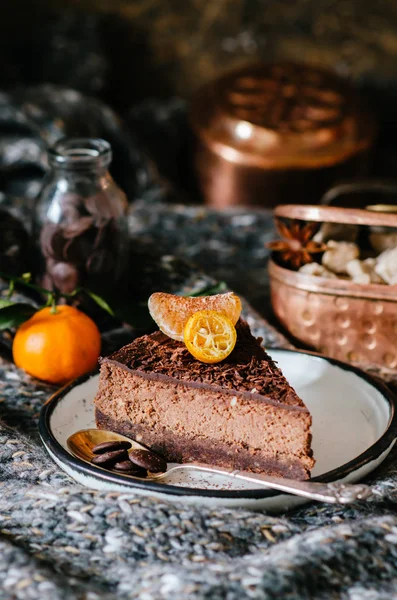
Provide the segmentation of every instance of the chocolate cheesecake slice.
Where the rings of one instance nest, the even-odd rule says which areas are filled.
[[[164,456],[168,462],[183,463],[197,461],[219,466],[307,480],[314,462],[311,449],[311,416],[301,399],[289,384],[280,370],[252,335],[247,324],[241,320],[236,324],[237,342],[231,354],[219,364],[205,364],[195,359],[181,342],[176,341],[159,332],[138,339],[101,361],[99,389],[95,399],[96,420],[98,428],[112,430],[135,439]]]

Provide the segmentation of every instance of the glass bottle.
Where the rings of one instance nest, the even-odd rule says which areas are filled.
[[[124,193],[116,184],[108,170],[112,157],[111,147],[107,141],[99,139],[71,138],[58,141],[48,152],[49,171],[44,179],[42,189],[36,205],[36,221],[40,229],[40,247],[43,260],[43,273],[42,284],[49,289],[57,289],[64,293],[69,293],[79,286],[109,298],[109,291],[122,279],[128,255],[127,199]]]

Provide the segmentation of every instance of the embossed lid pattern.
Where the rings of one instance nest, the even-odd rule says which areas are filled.
[[[270,168],[327,166],[342,161],[358,151],[366,149],[373,140],[376,128],[374,119],[359,97],[345,81],[332,73],[317,68],[294,64],[265,65],[257,64],[233,72],[203,87],[198,93],[193,103],[191,115],[193,127],[201,139],[226,160]]]
[[[274,211],[275,216],[300,220],[316,222],[339,223],[347,224],[377,226],[381,226],[397,228],[397,212],[388,210],[392,207],[385,206],[381,211],[381,204],[377,210],[371,209],[366,209],[348,208],[333,206],[303,205],[282,204],[276,207]]]

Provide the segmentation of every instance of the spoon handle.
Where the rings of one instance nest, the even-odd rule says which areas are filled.
[[[323,483],[308,481],[301,481],[284,478],[268,476],[249,472],[219,468],[197,463],[190,463],[182,466],[198,470],[230,476],[236,479],[258,484],[265,487],[323,502],[330,503],[347,504],[359,500],[368,499],[372,494],[371,488],[363,484],[352,484],[339,482]],[[180,467],[173,467],[177,469]]]

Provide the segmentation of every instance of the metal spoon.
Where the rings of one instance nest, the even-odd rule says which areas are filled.
[[[170,467],[165,473],[157,474],[149,474],[148,479],[160,481],[168,477],[171,472],[186,470],[193,470],[226,476],[256,484],[269,488],[323,502],[332,503],[347,504],[355,501],[369,498],[372,494],[370,487],[363,484],[348,484],[340,482],[322,483],[310,481],[301,481],[246,472],[242,471],[211,466],[199,463],[188,463]],[[72,454],[90,464],[94,455],[91,448],[101,443],[112,441],[129,441],[132,445],[131,449],[141,449],[148,450],[148,448],[136,441],[120,434],[105,430],[93,429],[79,430],[67,439],[67,445]],[[126,477],[138,478],[125,474]],[[96,465],[95,468],[103,468]]]

